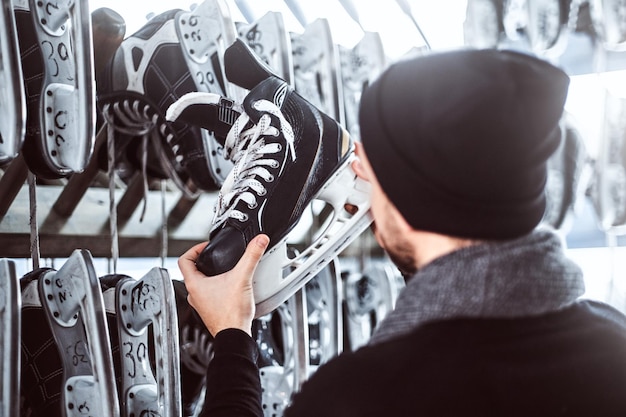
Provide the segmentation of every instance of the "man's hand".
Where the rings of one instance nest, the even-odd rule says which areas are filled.
[[[255,270],[269,243],[269,238],[265,235],[257,235],[248,245],[244,254],[233,269],[217,276],[209,277],[198,271],[195,262],[198,256],[207,244],[207,242],[194,246],[179,258],[178,265],[182,273],[189,294],[188,299],[189,304],[197,311],[210,333],[214,336],[220,331],[229,328],[238,328],[251,335],[251,325],[255,311],[255,304],[253,294],[252,281]]]

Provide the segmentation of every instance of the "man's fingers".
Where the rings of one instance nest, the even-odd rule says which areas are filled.
[[[248,245],[244,254],[234,269],[240,269],[242,276],[246,276],[251,279],[258,263],[265,252],[269,243],[269,238],[267,235],[261,234],[252,239]]]

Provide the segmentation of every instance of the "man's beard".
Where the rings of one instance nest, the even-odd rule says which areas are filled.
[[[412,256],[411,256],[397,252],[387,251],[388,256],[391,260],[396,266],[405,280],[408,281],[417,271],[416,263]]]
[[[397,239],[393,241],[389,241],[379,234],[377,239],[381,241],[383,248],[391,260],[396,266],[406,281],[417,272],[417,261],[414,257],[413,251],[407,243],[401,240]],[[372,223],[372,228],[376,236],[376,225]]]

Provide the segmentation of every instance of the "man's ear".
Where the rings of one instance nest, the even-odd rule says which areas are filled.
[[[370,180],[368,173],[364,166],[366,162],[366,158],[364,150],[362,144],[358,142],[355,142],[355,155],[358,157],[352,163],[352,168],[357,176],[362,179],[366,181]]]

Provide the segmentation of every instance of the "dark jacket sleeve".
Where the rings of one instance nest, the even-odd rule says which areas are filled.
[[[236,329],[227,329],[218,333],[214,339],[214,356],[209,365],[207,372],[206,395],[201,417],[234,417],[263,416],[261,404],[261,387],[257,363],[258,349],[253,339],[243,331]]]

